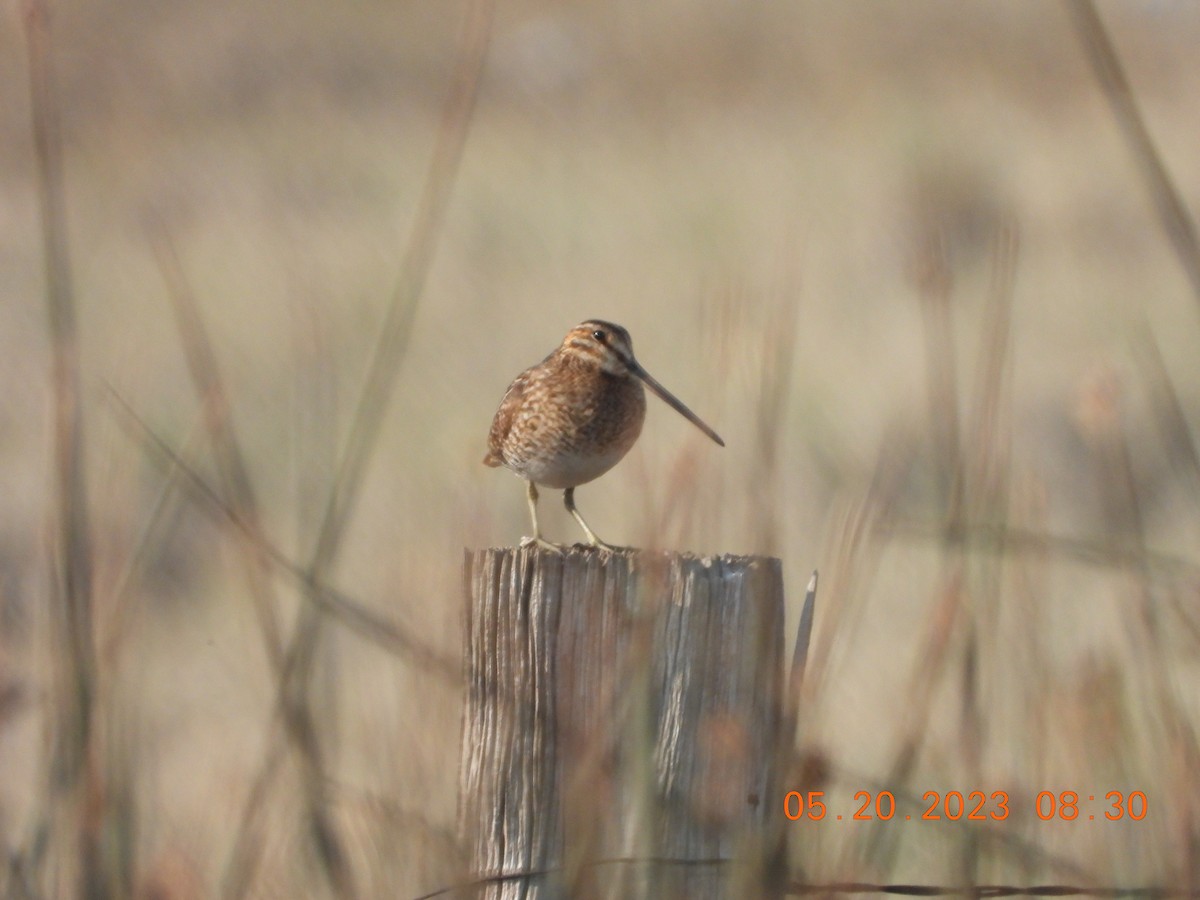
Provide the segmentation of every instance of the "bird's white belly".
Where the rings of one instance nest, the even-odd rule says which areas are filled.
[[[627,447],[600,454],[560,453],[551,458],[527,460],[518,468],[514,467],[519,474],[537,484],[552,488],[561,489],[577,486],[598,478],[618,463],[627,451]]]

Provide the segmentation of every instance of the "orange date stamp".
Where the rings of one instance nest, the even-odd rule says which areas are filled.
[[[803,792],[794,790],[784,794],[783,809],[785,817],[792,821],[819,821],[827,819],[858,821],[1005,821],[1013,808],[1010,796],[1006,791],[985,792],[981,791],[926,791],[921,798],[922,811],[916,806],[907,814],[899,812],[892,791],[858,791],[853,796],[853,810],[848,808],[845,815],[829,812],[824,790]],[[1102,794],[1044,790],[1038,793],[1032,802],[1032,811],[1040,821],[1103,821],[1144,820],[1148,813],[1148,801],[1143,791],[1124,792],[1113,790]]]

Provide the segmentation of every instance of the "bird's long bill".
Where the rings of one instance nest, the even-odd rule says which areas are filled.
[[[634,363],[629,369],[645,383],[648,388],[669,405],[699,428],[706,435],[723,448],[725,444],[721,437],[677,398],[651,376],[638,364]]]

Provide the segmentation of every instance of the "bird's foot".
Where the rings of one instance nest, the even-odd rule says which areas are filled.
[[[593,535],[587,544],[578,544],[576,545],[584,548],[593,549],[609,554],[618,553],[625,549],[621,547],[609,544]]]
[[[520,547],[524,549],[532,547],[537,547],[560,555],[565,552],[565,547],[548,541],[538,535],[530,537],[523,537],[520,542]]]

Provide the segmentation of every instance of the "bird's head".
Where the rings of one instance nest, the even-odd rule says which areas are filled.
[[[623,327],[603,320],[594,319],[585,321],[571,330],[564,339],[561,351],[583,362],[598,366],[605,372],[615,375],[639,375],[640,367],[633,356],[631,336]]]
[[[623,327],[603,320],[590,319],[571,329],[558,352],[583,363],[597,366],[603,371],[616,376],[631,376],[639,380],[665,402],[694,424],[713,441],[722,446],[725,442],[713,430],[656,380],[638,363],[633,354],[631,337]]]

